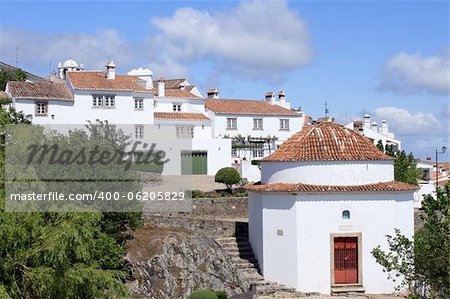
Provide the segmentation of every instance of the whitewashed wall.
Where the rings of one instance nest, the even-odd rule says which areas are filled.
[[[202,99],[191,99],[175,98],[163,97],[165,98],[158,97],[153,98],[156,102],[155,112],[173,112],[173,104],[181,104],[181,112],[186,112],[205,113],[204,100]]]
[[[294,287],[303,292],[318,292],[326,294],[330,293],[331,279],[331,245],[330,234],[349,233],[362,233],[362,263],[363,285],[367,293],[390,293],[394,291],[395,284],[387,279],[387,275],[375,261],[370,252],[378,245],[387,248],[386,234],[393,234],[395,228],[399,228],[403,234],[411,238],[414,230],[413,205],[413,197],[412,192],[381,193],[350,193],[308,194],[291,195],[276,193],[259,193],[249,192],[249,222],[250,242],[263,271],[264,277]],[[352,217],[348,220],[342,220],[342,210],[349,210]],[[277,230],[283,230],[284,236],[277,236]]]
[[[208,111],[208,115],[214,122],[213,133],[215,137],[221,137],[228,136],[233,137],[239,135],[246,137],[250,135],[253,137],[261,137],[274,136],[278,137],[279,141],[286,141],[288,138],[302,129],[303,119],[300,115],[298,117],[286,116],[249,115],[231,115],[216,114],[211,111]],[[237,118],[237,130],[227,130],[227,118]],[[263,118],[263,130],[253,130],[253,119],[259,119]],[[280,119],[289,119],[289,130],[280,130]]]
[[[111,124],[153,124],[153,100],[150,95],[139,93],[111,92],[104,92],[104,94],[115,94],[115,107],[106,109],[100,108],[94,108],[92,104],[92,94],[102,94],[102,92],[96,92],[76,91],[73,102],[65,101],[49,101],[47,116],[35,116],[35,102],[32,100],[16,100],[14,103],[15,108],[33,116],[32,122],[38,124],[85,124],[89,121],[94,122],[98,119],[101,120],[107,120]],[[144,110],[135,110],[134,105],[134,97],[144,98]]]
[[[394,181],[393,168],[393,160],[378,160],[376,161],[322,161],[292,162],[262,162],[262,176],[261,181],[263,184],[276,183],[299,183],[321,185],[357,185],[391,181]]]

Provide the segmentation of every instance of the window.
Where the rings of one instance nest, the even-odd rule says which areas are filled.
[[[173,111],[176,112],[180,112],[181,110],[181,104],[173,104]]]
[[[253,130],[262,130],[263,128],[263,119],[253,119]]]
[[[252,154],[253,158],[262,158],[263,156],[264,151],[262,147],[254,147],[256,148],[252,148]]]
[[[144,129],[142,125],[137,125],[139,126],[135,126],[135,139],[143,139],[144,137]]]
[[[280,119],[280,130],[289,130],[289,119]]]
[[[46,116],[47,114],[47,103],[45,102],[36,102],[35,105],[35,115],[38,116]]]
[[[232,147],[231,152],[231,153],[233,157],[237,157],[237,148],[236,147]]]
[[[344,210],[342,213],[342,219],[350,219],[350,211],[348,210]]]
[[[176,133],[177,139],[193,139],[194,137],[194,127],[190,127],[181,126],[177,127],[176,128]]]
[[[134,106],[135,110],[143,110],[143,98],[135,98],[134,101]]]
[[[115,96],[113,95],[92,95],[93,99],[92,101],[93,107],[94,108],[114,108],[115,106]]]
[[[233,130],[237,129],[237,118],[227,118],[227,129],[231,129]]]

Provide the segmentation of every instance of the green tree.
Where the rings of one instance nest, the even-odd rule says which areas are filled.
[[[0,70],[0,89],[1,91],[5,91],[6,87],[8,81],[25,81],[26,77],[26,73],[19,68],[18,69],[12,70]]]
[[[421,296],[427,298],[450,298],[450,184],[447,184],[442,190],[438,190],[436,200],[430,195],[425,195],[422,206],[425,213],[423,217],[424,222],[424,226],[415,233],[413,241],[402,235],[400,231],[396,230],[396,236],[388,236],[389,251],[383,251],[379,246],[372,251],[372,253],[376,260],[384,269],[384,271],[389,273],[389,278],[395,280],[401,279],[401,285],[408,287],[412,295]]]
[[[225,184],[228,190],[231,191],[233,185],[239,183],[239,182],[241,178],[237,170],[232,167],[225,167],[223,168],[222,168],[216,173],[215,178],[215,182],[221,183]]]
[[[421,171],[417,167],[417,161],[411,153],[407,154],[403,151],[397,151],[395,158],[394,165],[394,176],[395,180],[411,184],[418,185],[419,180],[421,176]]]
[[[47,138],[49,141],[60,138],[60,146],[77,147],[82,143],[93,146],[97,145],[107,147],[109,143],[101,140],[110,138],[105,134],[101,136],[93,134],[89,136],[80,132],[71,132],[67,138],[57,135],[44,135],[38,127],[30,125],[30,120],[21,112],[0,109],[0,286],[0,298],[126,298],[130,295],[124,283],[126,275],[124,257],[126,251],[124,245],[125,231],[130,227],[139,225],[140,213],[101,213],[97,212],[83,213],[42,213],[32,212],[18,213],[4,212],[5,194],[4,176],[5,164],[5,128],[7,124],[24,124],[29,126],[24,132],[41,140]],[[34,172],[38,175],[47,174],[44,169],[35,168]],[[22,142],[17,142],[18,150]],[[115,168],[111,166],[110,171],[114,172]]]
[[[380,151],[385,152],[385,150],[381,139],[377,142],[376,146]]]

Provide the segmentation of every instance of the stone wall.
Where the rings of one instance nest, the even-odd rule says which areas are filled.
[[[222,198],[203,198],[193,199],[193,208],[191,216],[195,217],[199,216],[204,217],[210,219],[248,219],[248,214],[247,205],[248,201],[247,197],[226,197]]]

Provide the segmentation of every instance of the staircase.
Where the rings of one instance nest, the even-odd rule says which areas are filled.
[[[242,222],[236,222],[236,237],[225,237],[217,238],[216,241],[221,247],[231,258],[233,263],[238,271],[240,271],[247,278],[250,283],[252,292],[257,295],[270,295],[276,293],[282,293],[287,296],[285,298],[297,296],[301,296],[301,293],[296,292],[294,288],[289,287],[270,281],[265,280],[263,276],[260,274],[260,270],[257,261],[254,256],[248,237],[248,223]]]

